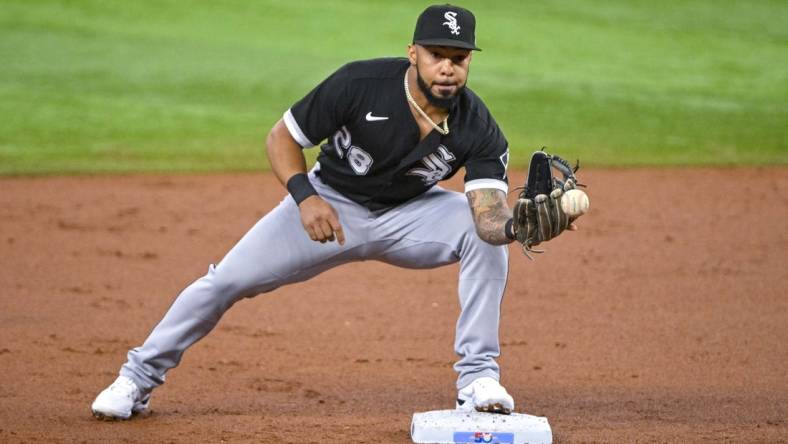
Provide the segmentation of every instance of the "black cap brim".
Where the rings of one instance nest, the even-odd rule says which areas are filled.
[[[439,38],[435,39],[425,39],[412,42],[418,44],[422,46],[438,46],[453,47],[472,50],[481,51],[481,49],[475,46],[465,42],[457,40],[451,39],[446,39]]]

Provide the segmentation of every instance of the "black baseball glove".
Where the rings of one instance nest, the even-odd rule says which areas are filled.
[[[517,241],[522,244],[524,254],[530,259],[534,258],[528,253],[543,253],[532,248],[559,235],[566,230],[574,219],[567,215],[563,210],[560,202],[564,192],[573,189],[577,186],[583,186],[578,183],[575,174],[579,167],[579,163],[573,168],[564,160],[557,156],[549,154],[542,150],[534,153],[531,158],[527,180],[513,209],[512,230]],[[560,172],[562,178],[554,177],[553,170]]]

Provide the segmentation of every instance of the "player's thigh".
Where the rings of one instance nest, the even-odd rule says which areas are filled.
[[[390,246],[382,251],[375,259],[385,263],[405,268],[420,269],[424,269],[433,268],[454,263],[460,259],[454,247],[444,243],[416,241],[404,239],[397,242],[393,242]]]
[[[467,199],[463,193],[446,190],[436,186],[418,198],[414,199],[387,212],[381,218],[380,229],[378,236],[385,239],[406,239],[419,242],[437,242],[454,245],[465,239],[466,234],[475,232],[475,226]]]
[[[419,198],[391,210],[385,214],[386,220],[379,224],[384,228],[378,235],[391,241],[379,256],[378,260],[409,268],[431,268],[456,262],[460,259],[471,243],[482,242],[476,234],[473,220],[467,200],[463,194],[435,187]]]
[[[319,243],[311,240],[301,224],[299,210],[294,201],[288,196],[275,208],[256,223],[225,256],[214,269],[214,282],[226,291],[246,296],[270,290],[287,283],[303,280],[339,264],[354,260],[353,254],[355,238],[352,230],[346,234],[347,240],[343,247],[336,242]]]

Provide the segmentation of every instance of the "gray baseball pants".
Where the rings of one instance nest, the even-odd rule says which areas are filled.
[[[382,213],[374,212],[348,199],[322,182],[313,170],[308,176],[319,194],[337,210],[347,239],[342,247],[336,242],[319,243],[311,240],[302,226],[298,207],[289,195],[275,208],[256,223],[216,266],[211,265],[207,273],[183,290],[143,344],[128,352],[128,361],[121,367],[120,374],[129,377],[144,391],[148,392],[164,383],[166,371],[178,365],[185,350],[212,330],[226,311],[240,299],[272,291],[281,286],[306,280],[330,268],[353,261],[376,260],[407,268],[432,268],[460,261],[459,294],[461,313],[456,325],[455,351],[461,359],[453,366],[458,373],[457,387],[461,388],[483,375],[499,379],[499,368],[495,360],[500,351],[498,334],[501,303],[507,279],[509,250],[504,246],[494,246],[483,241],[477,236],[466,196],[435,186],[421,196]]]

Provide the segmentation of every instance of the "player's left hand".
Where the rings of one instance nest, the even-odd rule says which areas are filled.
[[[548,154],[543,151],[537,151],[532,157],[527,182],[513,209],[512,229],[515,238],[523,247],[523,251],[528,258],[533,259],[529,253],[539,253],[544,252],[533,248],[543,242],[551,240],[565,231],[576,231],[579,227],[573,222],[587,210],[588,202],[587,196],[584,202],[579,202],[577,198],[586,194],[576,190],[577,180],[575,173],[579,167],[571,168],[567,162],[557,156]],[[558,170],[563,178],[554,177],[553,169]]]
[[[299,205],[302,225],[312,240],[323,243],[336,240],[340,245],[344,245],[345,241],[345,237],[336,210],[327,202],[318,196],[314,195],[302,201]]]

